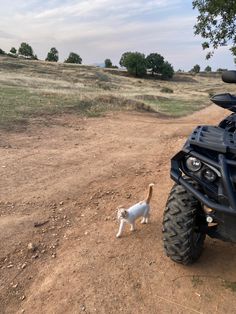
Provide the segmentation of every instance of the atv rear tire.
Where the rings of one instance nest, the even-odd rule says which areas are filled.
[[[205,238],[206,236],[205,230],[207,225],[204,213],[202,208],[202,204],[190,193],[185,190],[183,186],[175,184],[171,191],[167,202],[163,220],[163,238],[165,251],[168,257],[169,257],[174,261],[186,265],[191,264],[199,258],[202,252]],[[197,188],[196,184],[190,179],[186,179]]]

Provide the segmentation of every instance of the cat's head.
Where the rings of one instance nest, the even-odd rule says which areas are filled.
[[[124,208],[118,208],[118,210],[117,215],[118,219],[127,219],[128,217],[128,211]]]

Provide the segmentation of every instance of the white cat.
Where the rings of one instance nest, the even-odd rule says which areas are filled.
[[[120,220],[120,225],[119,230],[116,236],[118,238],[120,237],[124,228],[125,224],[125,223],[129,223],[131,226],[131,231],[135,231],[135,220],[140,217],[143,217],[141,223],[148,223],[148,220],[150,216],[150,205],[149,205],[152,195],[154,183],[150,184],[149,185],[148,194],[145,200],[138,203],[127,209],[121,208],[118,209],[118,213],[117,214],[118,220]]]

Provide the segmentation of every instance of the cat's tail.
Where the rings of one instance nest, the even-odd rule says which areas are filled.
[[[146,203],[149,204],[152,196],[153,190],[153,188],[154,184],[152,183],[150,184],[149,185],[148,194],[145,200]]]

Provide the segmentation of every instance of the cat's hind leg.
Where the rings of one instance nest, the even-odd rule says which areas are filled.
[[[147,224],[149,221],[150,215],[149,210],[150,210],[149,208],[147,212],[146,210],[146,213],[145,213],[141,222],[143,224]]]
[[[148,223],[150,218],[150,215],[149,212],[145,218],[145,223],[147,224]]]
[[[142,224],[145,224],[146,222],[146,217],[144,216],[141,221]]]
[[[131,223],[130,231],[131,229],[131,231],[135,231],[135,222],[133,222],[134,223]]]

